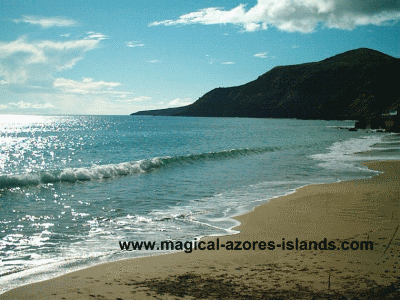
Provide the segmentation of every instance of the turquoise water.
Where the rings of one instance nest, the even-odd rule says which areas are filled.
[[[120,252],[119,240],[159,241],[168,239],[186,241],[200,236],[230,234],[234,232],[231,228],[239,223],[230,217],[249,211],[269,199],[292,192],[298,187],[314,183],[331,182],[371,176],[375,173],[359,165],[359,161],[370,159],[398,159],[400,144],[399,136],[365,131],[351,132],[340,127],[353,126],[353,121],[312,121],[288,119],[189,118],[135,116],[0,116],[0,293],[23,284],[53,277],[69,271],[108,261],[144,255],[144,251]],[[372,151],[369,156],[353,155],[360,151]]]

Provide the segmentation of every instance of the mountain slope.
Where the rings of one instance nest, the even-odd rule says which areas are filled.
[[[275,67],[255,80],[241,86],[215,89],[205,94],[194,103],[188,106],[163,110],[137,112],[132,115],[206,116],[213,117],[262,117],[320,119],[356,119],[361,116],[381,113],[391,109],[396,109],[400,104],[399,74],[400,66],[400,59],[395,58],[374,50],[362,48],[336,55],[318,62],[287,66]]]

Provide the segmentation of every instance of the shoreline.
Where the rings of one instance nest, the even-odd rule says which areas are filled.
[[[382,257],[384,245],[399,223],[399,196],[395,194],[399,189],[400,161],[371,161],[363,164],[371,169],[385,172],[366,179],[305,186],[287,195],[272,199],[247,213],[234,217],[241,225],[232,228],[241,232],[235,234],[203,238],[206,242],[218,239],[222,243],[229,241],[270,241],[281,242],[283,237],[287,240],[319,240],[326,238],[334,241],[371,240],[378,245],[373,251],[325,251],[321,250],[295,251],[276,250],[272,251],[251,250],[247,251],[210,250],[154,255],[105,263],[70,273],[48,280],[18,287],[0,295],[0,299],[94,299],[146,299],[173,299],[184,296],[188,299],[198,298],[202,295],[224,299],[267,296],[302,297],[352,293],[356,290],[359,296],[373,288],[378,289],[400,280],[400,265],[396,264],[400,251],[399,247],[400,233],[393,240],[390,250]],[[224,291],[234,283],[237,288],[230,292]],[[397,214],[387,215],[388,208]],[[218,286],[220,291],[212,291]]]

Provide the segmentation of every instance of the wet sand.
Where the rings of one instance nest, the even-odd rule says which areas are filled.
[[[217,250],[196,250],[191,253],[178,253],[119,261],[100,265],[75,272],[50,280],[20,287],[0,295],[0,299],[167,299],[331,299],[400,299],[400,161],[395,161],[364,163],[371,169],[383,171],[384,173],[369,179],[303,187],[295,193],[272,200],[237,218],[242,223],[237,229],[241,232],[235,235],[219,237],[220,246],[228,241],[257,242],[255,250],[227,250],[221,247]],[[314,241],[323,246],[324,239],[339,246],[346,241],[348,247],[360,245],[362,241],[373,242],[373,250],[320,250],[299,250],[300,245],[309,247],[309,242]],[[261,241],[274,241],[275,250],[258,250]],[[205,243],[216,241],[217,237],[204,239]],[[289,241],[293,241],[294,249],[289,251]],[[294,248],[298,238],[298,249]],[[286,243],[283,251],[283,237]]]

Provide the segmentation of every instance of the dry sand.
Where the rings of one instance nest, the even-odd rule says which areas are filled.
[[[400,161],[365,163],[369,168],[385,172],[370,179],[320,185],[307,186],[290,195],[274,199],[251,212],[236,218],[241,222],[239,234],[219,238],[220,245],[229,241],[275,241],[275,245],[282,242],[282,237],[287,241],[321,241],[325,238],[338,244],[344,241],[372,241],[374,250],[283,250],[279,247],[274,250],[208,251],[195,251],[189,254],[179,253],[107,263],[72,273],[50,280],[21,287],[0,295],[1,299],[183,299],[400,299],[400,229],[396,232],[400,224]],[[215,241],[216,237],[205,239]]]

